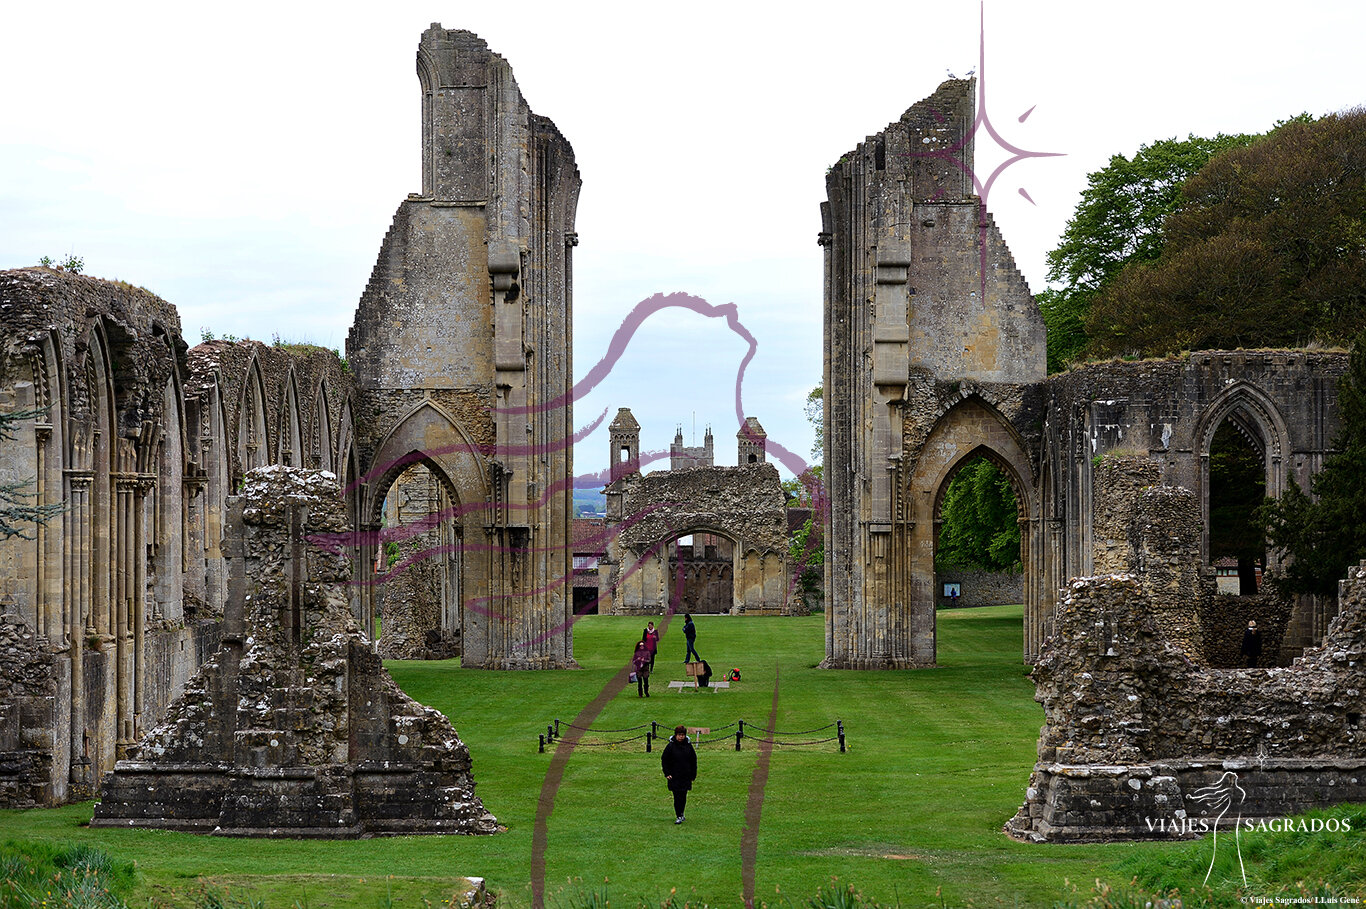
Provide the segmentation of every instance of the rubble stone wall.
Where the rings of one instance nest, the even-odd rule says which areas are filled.
[[[729,572],[699,564],[699,571],[685,572],[684,582],[712,585],[728,580],[733,588],[726,611],[734,613],[783,615],[808,611],[796,595],[788,564],[786,499],[776,466],[763,462],[730,467],[699,467],[649,473],[627,472],[607,487],[609,544],[598,573],[600,602],[617,614],[659,614],[669,610],[678,597],[675,574],[670,568],[669,546],[681,536],[703,532],[724,538],[731,545],[732,561]]]
[[[1012,572],[997,572],[974,570],[950,570],[937,573],[936,582],[939,592],[939,605],[950,607],[969,607],[1022,604],[1023,590],[1023,574]],[[960,585],[960,595],[956,600],[943,596],[943,584],[956,583]]]
[[[232,529],[233,593],[225,620],[225,646],[196,674],[164,718],[106,777],[92,826],[139,826],[228,835],[344,837],[406,833],[494,833],[498,826],[475,795],[469,753],[444,715],[411,700],[392,682],[349,608],[350,558],[330,543],[350,528],[334,477],[318,471],[276,466],[250,471],[234,514],[241,517]]]
[[[1209,815],[1202,798],[1211,787],[1235,787],[1241,817],[1268,817],[1366,798],[1366,661],[1366,567],[1365,563],[1343,584],[1343,608],[1323,642],[1288,668],[1216,670],[1200,667],[1161,634],[1148,593],[1133,575],[1112,575],[1074,581],[1060,609],[1055,634],[1035,669],[1036,697],[1045,707],[1046,720],[1024,805],[1006,828],[1015,837],[1045,842],[1170,837],[1171,829],[1153,823]]]

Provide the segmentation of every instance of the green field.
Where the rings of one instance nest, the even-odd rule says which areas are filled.
[[[776,701],[776,729],[800,733],[842,719],[847,731],[847,754],[833,743],[772,750],[753,867],[756,903],[802,905],[833,877],[856,886],[866,899],[890,906],[1044,906],[1092,899],[1096,879],[1123,888],[1135,875],[1147,886],[1199,888],[1210,855],[1206,843],[1087,846],[1029,846],[1006,839],[1000,828],[1022,802],[1043,715],[1021,662],[1021,610],[1019,606],[940,612],[940,669],[918,671],[854,672],[815,669],[823,654],[823,619],[698,617],[698,647],[716,670],[740,667],[744,680],[723,692],[670,692],[662,682],[681,677],[681,630],[670,630],[661,647],[653,698],[639,699],[633,685],[612,697],[593,725],[618,730],[652,721],[718,729],[739,720],[764,727]],[[263,900],[267,909],[443,905],[461,875],[485,877],[503,909],[529,906],[534,821],[551,754],[537,753],[537,735],[557,719],[570,721],[609,684],[627,659],[644,622],[636,618],[590,617],[575,629],[576,672],[523,673],[462,670],[453,662],[387,664],[406,692],[450,715],[473,756],[478,793],[507,831],[495,837],[406,837],[347,842],[233,840],[149,831],[89,830],[90,803],[51,810],[0,813],[0,840],[93,845],[138,869],[127,904],[194,906],[204,891]],[[683,825],[676,827],[657,759],[639,740],[615,747],[579,747],[569,760],[555,799],[544,852],[547,906],[582,907],[603,894],[625,909],[643,900],[657,905],[677,890],[676,902],[731,907],[743,905],[742,836],[759,745],[747,740],[738,754],[730,738],[699,748],[700,775]],[[1243,839],[1250,880],[1265,893],[1289,887],[1307,872],[1328,875],[1341,894],[1366,881],[1366,857],[1357,832],[1346,842],[1311,842],[1293,867],[1277,867],[1280,848]],[[1236,864],[1217,867],[1209,891],[1220,904],[1237,905]],[[604,742],[634,732],[589,737]]]

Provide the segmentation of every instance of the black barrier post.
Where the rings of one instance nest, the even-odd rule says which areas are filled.
[[[540,734],[539,739],[539,753],[545,753],[545,736]]]
[[[652,751],[652,744],[653,734],[650,732],[648,730],[645,736],[646,746],[646,752],[649,753]]]
[[[552,743],[554,742],[556,735],[556,730],[552,726],[548,724],[546,736],[548,740]]]
[[[655,721],[651,721],[651,732],[656,738],[658,735],[658,723]]]
[[[837,721],[837,728],[840,750],[841,753],[845,753],[846,749],[845,740],[845,733],[842,721]]]
[[[556,718],[554,722],[555,728],[555,736],[557,739],[560,735],[559,728],[560,730],[560,719]]]
[[[735,748],[737,752],[741,751],[741,742],[743,735],[743,729],[744,725],[743,720],[739,721],[736,735]]]

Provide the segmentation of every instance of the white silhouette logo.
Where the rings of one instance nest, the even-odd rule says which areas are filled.
[[[1210,865],[1204,882],[1207,886],[1217,855],[1219,825],[1230,808],[1237,808],[1237,817],[1234,822],[1235,842],[1244,887],[1248,886],[1241,853],[1239,830],[1241,826],[1241,807],[1246,795],[1245,791],[1238,785],[1236,772],[1226,771],[1217,783],[1196,790],[1191,796],[1194,800],[1206,803],[1219,812],[1213,826],[1213,848]]]

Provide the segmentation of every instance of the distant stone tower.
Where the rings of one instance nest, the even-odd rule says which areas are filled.
[[[766,462],[766,442],[767,434],[757,419],[751,416],[746,418],[745,423],[737,433],[738,448],[737,453],[737,465],[741,466]]]
[[[507,63],[474,34],[433,25],[423,33],[416,57],[422,100],[422,193],[401,202],[359,305],[347,344],[348,362],[357,375],[363,411],[361,449],[371,454],[358,508],[361,531],[378,534],[385,495],[406,466],[419,461],[435,475],[452,500],[456,535],[469,545],[456,561],[463,604],[463,665],[490,668],[551,668],[572,665],[571,604],[564,593],[571,566],[572,470],[571,254],[580,181],[571,147],[549,120],[530,111]],[[370,603],[371,587],[362,576],[358,589]]]
[[[683,441],[683,434],[681,425],[677,428],[675,437],[670,450],[670,470],[676,470],[697,467],[714,467],[714,440],[710,425],[706,427],[703,446],[684,446]]]
[[[620,478],[640,472],[640,425],[628,408],[621,407],[609,427],[610,465],[610,482],[614,483]]]

